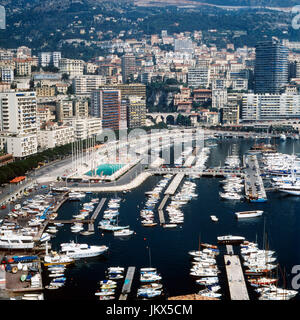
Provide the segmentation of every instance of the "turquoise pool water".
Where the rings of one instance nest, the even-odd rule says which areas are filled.
[[[102,176],[104,175],[109,176],[116,172],[124,166],[124,164],[102,164],[97,167],[96,172],[93,172],[93,175],[92,172],[92,171],[87,172],[86,175],[91,176],[96,174],[98,176]]]

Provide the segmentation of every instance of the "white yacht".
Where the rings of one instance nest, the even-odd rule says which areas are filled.
[[[212,221],[217,222],[218,222],[218,218],[214,215],[211,215],[210,217]]]
[[[70,194],[69,192],[68,198],[69,196],[69,200],[78,201],[80,201],[83,197],[84,199],[85,195],[84,193],[76,192],[71,192]]]
[[[84,228],[82,224],[83,223],[75,223],[70,227],[71,231],[71,232],[76,233],[77,233],[83,230]]]
[[[234,192],[230,192],[222,193],[220,192],[219,194],[222,199],[231,200],[239,200],[243,197],[242,196]]]
[[[217,237],[218,242],[221,243],[240,243],[244,241],[245,239],[244,237],[240,236],[227,235],[225,236],[221,236]]]
[[[61,251],[65,253],[68,257],[75,259],[76,259],[99,256],[108,250],[108,247],[103,245],[101,246],[91,246],[87,244],[82,244],[71,242],[69,243],[62,243],[61,246]]]
[[[6,232],[5,234],[1,235],[0,236],[0,249],[32,249],[34,246],[33,236],[27,236],[21,235],[11,232]]]
[[[132,230],[127,229],[124,229],[120,230],[114,231],[114,236],[119,237],[129,236],[133,234],[135,232]]]
[[[292,195],[299,196],[300,194],[300,184],[293,184],[295,185],[287,184],[283,185],[283,184],[278,187],[278,190],[284,193],[286,193]]]
[[[43,261],[44,266],[61,265],[68,265],[74,263],[74,259],[73,259],[69,257],[64,254],[58,254],[58,253],[54,251],[49,254],[46,253],[45,257],[44,258],[44,263]]]
[[[256,210],[252,211],[249,211],[235,212],[235,214],[238,219],[249,218],[261,216],[263,213],[263,211],[261,210]]]

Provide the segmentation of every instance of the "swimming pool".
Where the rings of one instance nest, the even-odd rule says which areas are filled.
[[[124,165],[125,164],[102,164],[97,167],[96,171],[95,173],[93,169],[93,174],[91,170],[86,173],[86,175],[91,176],[98,175],[96,176],[101,176],[105,175],[106,176],[110,176],[114,173],[121,169]]]

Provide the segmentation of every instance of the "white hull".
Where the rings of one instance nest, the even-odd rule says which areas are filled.
[[[75,259],[79,259],[83,258],[94,257],[98,256],[104,253],[106,250],[99,252],[83,253],[78,253],[70,254],[66,253],[68,257]]]
[[[250,211],[240,212],[236,212],[235,214],[238,219],[249,218],[261,216],[263,213],[262,209],[257,211]]]
[[[24,243],[16,244],[1,244],[0,242],[0,249],[17,249],[15,250],[20,249],[33,249],[34,245],[34,243],[22,244]]]
[[[286,193],[291,195],[300,196],[300,190],[284,189],[279,189],[279,191]]]

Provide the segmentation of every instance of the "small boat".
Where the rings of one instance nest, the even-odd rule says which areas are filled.
[[[140,280],[142,282],[153,282],[158,281],[162,279],[162,277],[156,274],[146,273],[141,275]]]
[[[125,236],[129,236],[133,234],[134,232],[133,230],[125,229],[121,229],[123,230],[114,231],[114,236],[119,237]]]
[[[49,241],[51,238],[50,234],[46,232],[44,232],[39,240],[41,242]]]
[[[53,290],[58,289],[62,286],[55,284],[48,284],[50,285],[46,285],[45,288],[49,290]]]
[[[210,217],[212,221],[217,222],[218,222],[219,219],[214,215],[211,215]]]
[[[59,277],[57,278],[52,280],[53,283],[63,283],[67,280],[66,279],[65,277]]]
[[[222,295],[218,293],[212,291],[208,289],[205,289],[200,291],[199,290],[198,295],[199,295],[207,297],[216,298],[220,298]]]
[[[252,211],[249,211],[235,212],[235,214],[238,219],[249,218],[261,216],[263,213],[263,211],[261,210],[256,210]]]
[[[108,296],[99,296],[99,300],[104,300],[105,301],[109,300],[113,300],[116,298],[112,295]]]
[[[141,286],[142,289],[158,289],[156,290],[162,289],[163,285],[159,283],[149,283],[151,284],[146,284]]]
[[[175,223],[171,223],[167,224],[164,224],[163,227],[166,228],[176,228],[177,226],[177,224]]]
[[[116,285],[117,283],[117,282],[110,280],[102,280],[101,282],[100,280],[100,285]]]
[[[95,233],[94,231],[87,231],[89,230],[80,232],[81,235],[85,235],[86,236],[91,235]]]
[[[140,271],[142,273],[155,272],[158,270],[156,268],[152,268],[148,267],[150,268],[141,268]]]
[[[244,237],[240,236],[227,235],[225,236],[221,236],[217,237],[218,243],[242,243],[245,239]]]
[[[162,294],[162,290],[148,289],[138,289],[137,295],[138,297],[153,298],[161,295]]]
[[[110,272],[115,273],[122,273],[126,270],[125,269],[124,267],[110,267],[106,270],[110,273]]]
[[[204,243],[200,243],[201,246],[206,248],[217,249],[219,248],[215,245]]]
[[[49,274],[49,277],[55,278],[56,277],[63,277],[64,275],[64,273],[53,273]]]
[[[96,292],[95,295],[98,296],[110,296],[114,295],[115,292],[111,290],[109,291],[104,291]]]
[[[102,289],[107,289],[105,290],[110,289],[114,289],[118,286],[116,284],[112,284],[108,285],[104,284],[99,287]]]
[[[53,252],[52,255],[46,255],[44,258],[44,266],[59,265],[66,265],[71,264],[75,262],[75,260],[71,258],[66,255],[60,255],[55,252]]]
[[[278,282],[278,279],[262,277],[260,278],[248,279],[249,283],[250,281],[251,286],[255,286],[255,287],[268,285],[275,284]]]
[[[219,281],[218,277],[206,277],[208,278],[203,278],[196,280],[196,283],[202,285],[210,285],[217,284]]]
[[[124,275],[115,273],[112,273],[108,275],[108,279],[111,280],[116,280],[123,279],[124,277]]]
[[[44,296],[42,292],[41,294],[24,294],[21,299],[24,300],[44,300]]]
[[[153,227],[157,225],[157,223],[151,223],[153,222],[149,223],[143,223],[141,224],[145,227]]]

